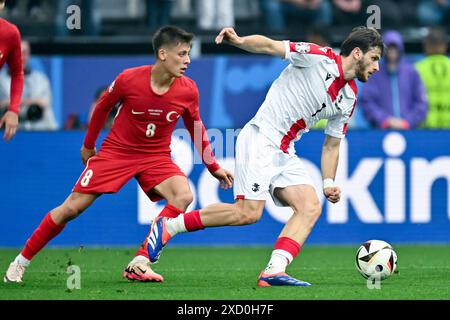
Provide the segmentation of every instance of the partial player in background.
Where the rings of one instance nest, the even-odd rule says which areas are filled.
[[[4,278],[8,282],[21,282],[26,268],[32,259],[49,241],[60,233],[68,222],[74,219],[85,210],[100,196],[105,193],[117,193],[133,176],[137,180],[140,186],[152,201],[164,199],[168,202],[159,216],[176,217],[187,209],[193,198],[187,177],[171,159],[170,146],[173,129],[181,116],[204,163],[212,175],[220,181],[223,188],[232,187],[233,176],[226,170],[221,168],[214,157],[206,131],[199,114],[199,94],[195,82],[184,75],[190,63],[189,55],[192,41],[194,35],[176,27],[168,26],[162,28],[154,34],[153,43],[156,56],[156,64],[128,69],[122,72],[103,94],[95,107],[81,151],[81,158],[86,167],[69,196],[60,206],[50,211],[26,243],[22,251],[10,265]],[[152,271],[149,261],[146,240],[124,272],[124,276],[131,280],[146,281],[163,281],[162,276]],[[118,102],[122,104],[116,115],[112,129],[102,144],[98,154],[95,147],[97,138],[110,112]]]
[[[260,218],[269,194],[278,206],[289,206],[294,212],[277,239],[269,262],[258,278],[258,286],[309,286],[310,284],[286,275],[285,270],[300,251],[322,211],[321,206],[312,180],[304,165],[295,153],[294,143],[320,119],[328,119],[321,159],[323,182],[323,193],[328,201],[335,203],[340,200],[341,190],[334,182],[338,164],[340,141],[346,135],[347,126],[356,104],[357,90],[355,78],[365,83],[372,74],[379,70],[379,60],[385,50],[381,35],[373,28],[358,27],[342,42],[340,55],[333,52],[331,48],[303,42],[277,41],[258,35],[239,37],[232,28],[223,29],[216,39],[217,44],[225,40],[230,44],[250,52],[273,55],[288,60],[290,63],[272,85],[268,92],[265,100],[255,116],[241,131],[237,139],[234,195],[236,200],[235,204],[217,204],[170,219],[159,217],[152,224],[148,247],[151,262],[158,261],[161,251],[168,241],[178,233],[195,231],[209,227],[246,225],[257,222]]]
[[[0,19],[0,68],[2,68],[6,61],[10,69],[11,77],[10,97],[11,97],[9,109],[0,119],[0,129],[5,127],[5,131],[3,137],[4,141],[10,141],[15,134],[18,126],[18,117],[24,82],[24,77],[22,65],[21,48],[21,34],[16,26],[1,18]],[[2,11],[5,5],[5,0],[0,0],[0,11]]]
[[[53,109],[52,98],[52,92],[49,78],[46,74],[32,67],[30,63],[32,57],[30,44],[28,40],[22,39],[21,46],[22,60],[22,64],[24,72],[24,83],[19,115],[19,130],[57,130],[58,127]],[[7,108],[10,104],[10,92],[9,88],[11,81],[11,73],[5,72],[0,75],[0,110]]]

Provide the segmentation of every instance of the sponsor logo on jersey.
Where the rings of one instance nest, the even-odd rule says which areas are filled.
[[[332,79],[332,75],[329,73],[327,73],[325,81],[328,81],[331,77]]]
[[[298,53],[304,54],[309,52],[310,50],[310,45],[308,43],[300,42],[301,43],[296,43],[296,44],[295,48]]]
[[[146,110],[149,112],[149,115],[154,116],[160,116],[162,114],[163,110],[159,109],[150,109]]]
[[[256,183],[254,183],[252,187],[252,191],[254,192],[258,192],[260,189],[260,185]]]

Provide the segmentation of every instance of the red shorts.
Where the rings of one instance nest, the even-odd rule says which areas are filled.
[[[155,202],[163,198],[154,192],[153,188],[172,176],[186,176],[181,170],[172,160],[169,156],[162,156],[132,157],[129,155],[115,155],[98,153],[99,154],[89,159],[85,169],[78,180],[72,191],[85,194],[91,194],[114,193],[118,192],[131,178],[135,177],[144,192],[148,194],[151,200]]]

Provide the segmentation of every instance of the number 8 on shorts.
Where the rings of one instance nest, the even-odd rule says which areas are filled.
[[[87,171],[86,172],[81,181],[81,186],[84,187],[88,186],[89,183],[91,178],[93,177],[93,171],[94,170],[90,169]]]

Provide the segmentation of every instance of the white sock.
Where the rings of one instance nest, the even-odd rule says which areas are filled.
[[[150,261],[147,257],[140,255],[136,256],[135,256],[130,263],[145,263],[143,264],[150,262]]]
[[[286,268],[290,263],[292,260],[292,255],[286,251],[284,250],[277,249],[272,252],[271,258],[267,266],[264,271],[264,273],[269,274],[273,274],[283,272],[285,272]]]
[[[15,259],[14,262],[26,267],[30,265],[31,261],[27,259],[23,256],[21,255],[23,254],[19,254]]]
[[[167,230],[171,237],[172,237],[179,233],[183,233],[187,232],[184,221],[184,214],[180,214],[177,218],[168,218],[166,222],[166,224]]]

